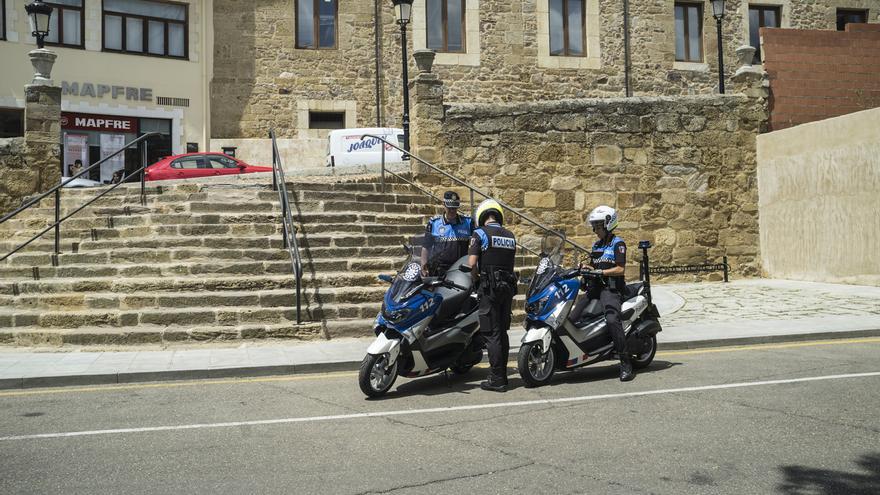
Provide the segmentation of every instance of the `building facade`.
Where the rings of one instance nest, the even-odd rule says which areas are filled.
[[[154,131],[161,135],[147,141],[147,158],[152,162],[163,156],[208,148],[210,136],[209,90],[213,8],[211,0],[184,0],[172,2],[149,0],[54,0],[47,2],[54,7],[46,47],[58,55],[51,75],[54,83],[62,88],[61,118],[62,174],[68,175],[70,166],[80,159],[85,167],[103,158],[144,133]],[[25,9],[28,0],[0,0],[3,12],[0,51],[3,69],[0,73],[0,131],[3,137],[12,137],[23,133],[24,88],[34,76],[27,52],[36,48]],[[118,168],[133,170],[140,166],[139,150],[131,149],[92,173],[90,179],[107,182]]]
[[[708,94],[718,91],[718,53],[716,23],[709,1],[639,0],[416,0],[407,39],[409,50],[427,48],[437,51],[434,70],[443,82],[446,102],[523,102],[574,98],[661,95]],[[358,2],[351,0],[215,0],[215,54],[212,90],[212,138],[231,144],[263,139],[271,127],[281,136],[321,150],[327,127],[400,126],[402,121],[402,80],[400,33],[390,1]],[[744,44],[760,46],[759,27],[841,30],[846,22],[880,22],[880,0],[727,0],[722,26],[725,73],[728,79],[738,66],[735,49]],[[308,152],[299,149],[298,158],[314,160]],[[415,64],[410,60],[410,76],[415,73]]]

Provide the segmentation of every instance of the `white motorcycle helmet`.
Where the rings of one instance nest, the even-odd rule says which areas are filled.
[[[618,226],[618,216],[615,209],[605,205],[600,205],[591,211],[587,219],[588,226],[595,222],[602,222],[606,231],[611,232]]]

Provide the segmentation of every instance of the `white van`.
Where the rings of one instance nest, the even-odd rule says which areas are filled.
[[[403,137],[403,129],[393,128],[357,128],[353,129],[341,129],[331,131],[328,138],[326,166],[331,167],[339,166],[380,164],[382,159],[382,147],[385,147],[385,163],[398,163],[403,161],[401,152],[375,138],[361,139],[363,135],[368,134],[379,136],[391,143],[402,147]]]

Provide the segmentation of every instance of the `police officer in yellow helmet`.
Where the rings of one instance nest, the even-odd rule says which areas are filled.
[[[509,354],[509,340],[507,332],[510,328],[512,299],[516,293],[517,278],[513,271],[517,244],[514,234],[502,226],[504,219],[503,209],[498,202],[492,199],[486,199],[477,208],[476,215],[477,227],[471,237],[468,253],[473,275],[479,274],[479,289],[480,295],[479,318],[480,332],[486,344],[490,365],[490,374],[488,380],[480,383],[481,389],[502,392],[507,391],[507,366]]]

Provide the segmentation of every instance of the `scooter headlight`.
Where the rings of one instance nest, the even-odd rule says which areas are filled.
[[[411,309],[402,309],[394,311],[386,311],[383,315],[385,319],[391,323],[398,323],[405,320],[409,317],[411,313]]]
[[[540,313],[541,310],[550,299],[550,294],[541,298],[537,301],[530,303],[526,304],[526,309],[527,313],[534,314]]]

